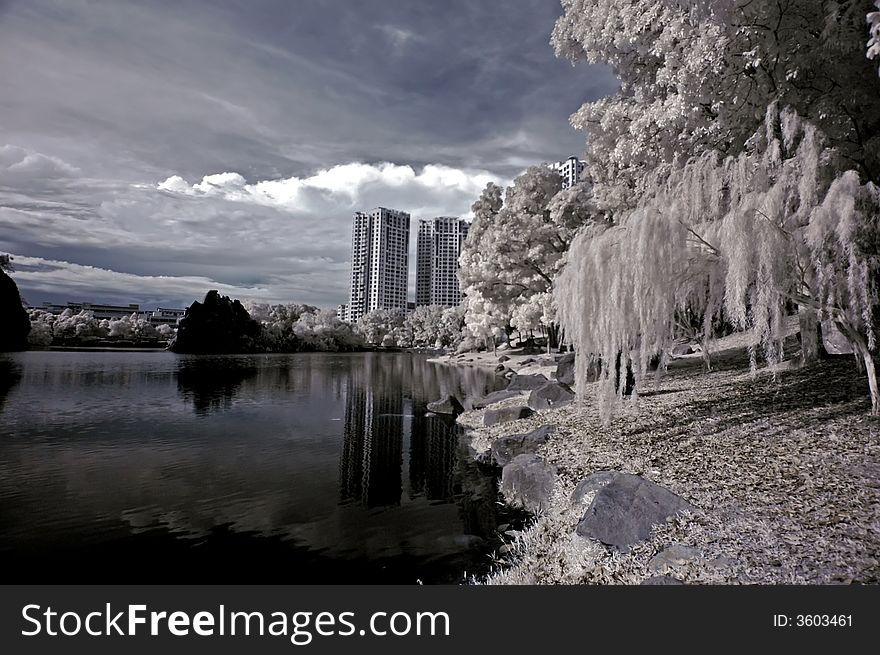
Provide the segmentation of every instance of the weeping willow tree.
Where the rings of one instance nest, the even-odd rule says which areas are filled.
[[[635,208],[620,214],[613,227],[584,229],[576,236],[555,289],[559,318],[566,337],[582,355],[575,366],[579,392],[583,395],[589,368],[598,361],[618,364],[603,367],[599,380],[600,406],[606,419],[622,391],[622,369],[631,363],[637,378],[645,376],[651,360],[667,352],[678,334],[676,317],[686,312],[702,320],[705,353],[713,321],[723,313],[734,326],[750,335],[750,360],[754,369],[759,351],[770,364],[780,360],[786,308],[795,303],[803,315],[802,334],[805,352],[815,351],[816,319],[833,319],[850,341],[864,364],[872,399],[872,414],[880,414],[880,401],[873,358],[875,349],[874,318],[878,302],[877,276],[880,265],[880,192],[872,182],[862,183],[858,171],[848,169],[817,128],[788,109],[781,111],[771,104],[761,129],[749,139],[740,155],[724,157],[712,151],[655,174]]]

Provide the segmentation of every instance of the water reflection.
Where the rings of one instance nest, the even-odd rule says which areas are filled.
[[[13,388],[18,384],[21,379],[21,368],[13,361],[0,356],[0,410],[2,410],[6,397]]]
[[[13,386],[15,400],[0,407],[0,554],[13,581],[34,581],[70,582],[116,582],[120,570],[133,582],[370,582],[459,581],[461,569],[472,571],[482,556],[472,548],[482,538],[490,537],[500,521],[494,481],[461,454],[455,423],[425,416],[426,403],[446,392],[479,396],[498,383],[490,374],[439,367],[409,354],[294,355],[286,356],[182,357],[167,353],[42,353],[20,353],[0,362],[0,399]],[[98,572],[99,578],[82,579],[83,571]],[[137,572],[124,562],[140,561]]]
[[[197,415],[202,415],[231,407],[233,399],[244,381],[257,375],[258,371],[251,360],[243,358],[204,356],[192,356],[181,359],[177,373],[178,388],[183,398],[191,402]]]

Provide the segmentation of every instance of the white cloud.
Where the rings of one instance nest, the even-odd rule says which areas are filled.
[[[376,25],[376,28],[383,33],[398,53],[401,51],[411,42],[416,42],[425,40],[422,36],[411,30],[390,24]]]
[[[71,176],[51,192],[40,179],[0,192],[0,249],[35,259],[33,266],[20,266],[19,284],[30,301],[106,299],[189,303],[213,287],[236,296],[332,306],[347,299],[352,212],[382,206],[408,211],[412,216],[411,262],[415,262],[416,219],[445,215],[468,216],[472,204],[489,181],[504,182],[486,171],[431,165],[416,169],[409,165],[351,163],[325,168],[307,176],[248,182],[242,174],[232,171],[206,175],[191,182],[176,174],[157,182],[136,184]],[[24,161],[32,153],[2,149],[7,160]]]
[[[415,191],[436,199],[466,195],[475,199],[488,182],[496,181],[497,177],[484,170],[465,170],[439,165],[426,165],[417,173],[411,166],[388,163],[373,164],[350,163],[321,170],[306,178],[292,177],[275,180],[264,180],[249,185],[239,173],[227,172],[205,176],[198,182],[190,184],[179,176],[172,176],[158,184],[157,189],[190,196],[219,196],[233,202],[248,202],[296,211],[308,206],[310,191],[327,192],[336,204],[352,205],[374,194],[375,190],[387,190],[390,196],[397,192]],[[436,206],[429,202],[424,208]]]
[[[12,145],[0,146],[0,183],[17,183],[23,180],[36,180],[59,179],[74,177],[80,174],[79,169],[58,158],[49,156]]]

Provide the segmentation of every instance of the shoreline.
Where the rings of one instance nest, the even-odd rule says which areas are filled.
[[[489,447],[503,436],[527,433],[544,425],[556,425],[556,432],[533,452],[557,470],[550,502],[521,532],[512,534],[492,573],[477,584],[835,584],[880,582],[880,422],[869,417],[870,401],[850,357],[836,358],[801,370],[791,361],[750,374],[746,354],[734,337],[712,355],[714,372],[703,373],[699,354],[673,359],[665,376],[640,383],[637,398],[625,402],[607,428],[602,426],[591,387],[583,403],[538,411],[530,417],[484,428],[484,410],[468,410],[456,419],[466,428],[470,451],[477,461],[486,461]],[[576,534],[577,526],[595,496],[595,489],[576,502],[571,495],[580,480],[598,471],[615,471],[642,476],[683,498],[693,508],[656,526],[648,539],[621,551]],[[441,363],[487,367],[494,355],[481,352]],[[491,405],[495,408],[525,404],[526,394]],[[519,367],[524,374],[540,371]]]

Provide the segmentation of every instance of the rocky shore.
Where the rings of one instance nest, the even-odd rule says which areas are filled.
[[[606,428],[602,424],[588,388],[584,404],[561,402],[538,408],[535,391],[555,382],[557,362],[516,352],[443,357],[444,363],[505,368],[512,387],[488,404],[472,400],[457,419],[468,428],[472,456],[498,467],[505,501],[533,512],[535,520],[523,531],[507,533],[509,542],[497,552],[494,572],[479,584],[819,584],[880,583],[880,422],[869,417],[870,401],[851,357],[831,359],[801,370],[788,361],[774,371],[750,373],[744,348],[734,338],[718,343],[711,373],[704,373],[699,354],[673,359],[665,376],[643,383]]]

